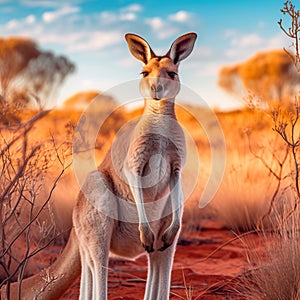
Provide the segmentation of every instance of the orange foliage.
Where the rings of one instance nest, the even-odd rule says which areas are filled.
[[[8,91],[13,79],[24,70],[27,66],[30,60],[39,56],[40,52],[37,47],[36,43],[29,39],[18,37],[10,37],[8,38],[0,38],[0,78],[1,98],[5,99],[7,95]]]
[[[84,109],[89,103],[101,93],[98,92],[93,90],[91,91],[79,92],[73,95],[67,99],[64,103],[64,108],[70,108],[78,110]]]
[[[39,56],[41,52],[38,48],[37,44],[33,41],[29,39],[21,37],[10,37],[8,38],[0,38],[0,59],[5,61],[6,64],[10,63],[13,67],[14,65],[15,72],[19,72],[24,69],[30,60]],[[17,61],[13,60],[13,59],[17,58]]]
[[[220,71],[218,83],[222,88],[239,96],[246,91],[250,91],[265,101],[276,101],[287,102],[292,100],[297,91],[297,85],[299,86],[300,82],[300,78],[295,70],[289,57],[284,50],[273,50],[271,51],[261,52],[246,61],[236,65],[223,67]]]
[[[95,107],[97,112],[101,111],[105,111],[112,110],[118,106],[117,102],[114,98],[109,95],[100,93],[100,92],[92,90],[88,91],[79,92],[69,98],[64,102],[64,106],[63,107],[64,109],[81,111],[85,110],[93,101],[95,102],[91,105],[94,105],[98,107]]]
[[[40,50],[37,44],[30,39],[21,37],[10,37],[8,38],[0,38],[0,109],[2,110],[7,103],[12,103],[22,109],[27,106],[32,101],[41,108],[44,107],[48,97],[53,96],[58,87],[62,84],[67,75],[74,71],[75,65],[63,56],[55,56],[52,52]]]
[[[239,65],[236,65],[232,66],[226,66],[221,69],[219,73],[219,77],[218,84],[225,90],[230,93],[238,91],[238,87],[236,86],[237,82],[238,66]]]

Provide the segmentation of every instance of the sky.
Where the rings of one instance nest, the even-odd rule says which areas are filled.
[[[244,103],[240,100],[236,99],[220,89],[217,84],[219,70],[223,66],[241,62],[252,56],[258,51],[288,47],[290,43],[280,29],[277,23],[283,16],[280,11],[285,1],[273,0],[194,0],[175,1],[153,0],[136,1],[132,0],[94,0],[90,1],[78,0],[71,1],[25,0],[14,1],[0,0],[0,31],[2,36],[26,36],[36,41],[42,50],[52,51],[58,55],[65,55],[76,64],[76,73],[70,75],[60,90],[57,106],[65,99],[80,91],[92,90],[105,91],[129,80],[134,80],[140,77],[141,65],[129,52],[124,36],[128,32],[138,34],[147,40],[156,54],[161,55],[165,54],[174,40],[179,36],[188,32],[196,32],[198,36],[193,53],[179,65],[181,82],[200,96],[211,108],[226,109],[235,109]]]

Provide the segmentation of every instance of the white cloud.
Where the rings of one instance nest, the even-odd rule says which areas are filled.
[[[217,61],[209,61],[211,62],[204,63],[198,71],[196,71],[197,76],[202,77],[206,77],[210,76],[217,77],[219,72],[220,68],[224,65],[223,62]]]
[[[235,59],[240,56],[241,52],[242,51],[238,51],[240,50],[236,48],[232,48],[225,50],[224,53],[226,57],[231,59]]]
[[[269,38],[266,42],[267,42],[267,45],[265,45],[269,48],[279,48],[288,47],[290,45],[290,41],[288,37],[287,36],[280,33],[280,34],[277,35]]]
[[[188,20],[190,24],[194,22],[193,16],[192,14],[182,10],[174,14],[169,15],[168,17],[164,19],[160,17],[156,16],[151,18],[147,18],[144,23],[150,26],[151,30],[154,31],[157,38],[161,40],[169,38],[182,32],[184,26],[184,30],[186,30],[186,23]]]
[[[146,19],[145,22],[147,24],[152,28],[150,29],[157,31],[155,30],[159,30],[164,27],[164,22],[161,18],[157,17],[153,17],[153,18]]]
[[[10,21],[6,23],[5,28],[9,30],[11,30],[15,29],[19,27],[19,22],[15,19],[14,19],[10,20]]]
[[[170,20],[176,22],[182,23],[187,22],[190,18],[191,17],[190,13],[189,13],[185,11],[181,10],[174,14],[169,15],[168,18]]]
[[[157,32],[157,35],[158,39],[162,39],[161,40],[169,38],[177,34],[178,34],[178,28],[172,27],[165,27],[164,29]]]
[[[42,18],[44,22],[49,23],[53,22],[54,21],[63,16],[79,12],[80,10],[80,8],[75,6],[65,6],[55,11],[47,12],[43,13]]]
[[[28,15],[25,19],[25,21],[27,24],[31,24],[30,25],[35,23],[36,21],[36,17],[35,16],[31,14],[32,15]]]
[[[85,32],[81,34],[81,38],[79,38],[76,42],[71,45],[67,47],[67,50],[71,52],[90,51],[98,50],[118,43],[123,40],[123,36],[121,32],[115,31],[110,32],[106,31],[96,31],[94,32]]]
[[[288,38],[281,33],[274,36],[269,36],[265,37],[256,33],[244,34],[240,32],[232,30],[226,30],[224,34],[225,38],[229,38],[231,48],[229,48],[229,53],[233,54],[234,50],[245,49],[249,49],[254,51],[257,50],[265,49],[282,48],[288,44]]]
[[[24,5],[31,7],[56,7],[60,6],[60,3],[55,1],[39,0],[40,1],[32,0],[21,0],[21,3]]]
[[[66,52],[82,52],[93,51],[111,46],[116,44],[124,39],[121,31],[108,29],[108,30],[103,29],[102,31],[97,30],[92,26],[76,27],[77,31],[73,26],[65,26],[66,29],[63,34],[55,28],[42,22],[38,23],[34,15],[29,15],[25,18],[19,20],[13,19],[0,28],[7,36],[14,35],[26,36],[35,40],[43,47],[52,48],[53,46],[61,48]],[[69,18],[59,19],[57,23],[59,29],[64,24],[69,24]]]
[[[100,13],[100,19],[103,23],[108,24],[115,22],[115,21],[119,19],[118,18],[116,14],[112,12],[108,11],[104,11]]]
[[[137,18],[136,14],[132,13],[133,12],[130,12],[126,13],[120,15],[120,20],[125,21],[133,21]]]
[[[115,12],[111,11],[104,11],[99,14],[100,18],[100,21],[104,24],[110,24],[115,23],[121,21],[134,21],[138,18],[138,14],[137,13],[143,10],[142,6],[138,4],[132,4],[119,10]]]
[[[23,30],[24,28],[24,26],[32,25],[36,22],[36,18],[35,16],[31,14],[32,15],[28,15],[26,18],[18,20],[14,19],[13,19],[9,21],[5,24],[5,29],[11,31],[22,28]]]
[[[139,12],[143,10],[143,7],[139,4],[132,4],[128,6],[121,9],[121,11],[128,12]]]
[[[101,49],[114,45],[123,40],[123,35],[118,31],[92,31],[87,29],[75,32],[71,32],[64,35],[57,33],[40,33],[38,39],[39,42],[43,44],[53,44],[60,45],[64,47],[66,51],[71,52],[80,52],[93,51]]]
[[[236,46],[244,48],[251,47],[256,47],[260,46],[263,42],[263,41],[262,37],[257,34],[247,34],[249,35],[244,35],[240,37],[236,38],[233,38],[231,42],[232,46]]]
[[[278,49],[289,46],[288,38],[281,33],[277,35],[271,36],[263,36],[256,33],[244,34],[240,32],[236,31],[231,34],[226,36],[226,37],[230,38],[229,42],[230,46],[224,51],[225,57],[229,58],[233,60],[244,60],[246,59],[255,53],[259,51],[263,51],[273,49]]]
[[[137,19],[137,13],[143,10],[143,7],[139,4],[132,4],[130,5],[120,9],[118,15],[116,15],[116,17],[118,20],[125,21],[133,21]]]
[[[7,27],[5,27],[6,31],[5,30],[5,35],[8,36],[15,35],[27,37],[35,40],[39,43],[40,41],[40,37],[44,37],[45,39],[45,35],[43,26],[39,25],[40,24],[35,24],[35,26],[30,25],[30,26],[22,24],[23,25],[18,24],[18,26],[19,27],[8,30]]]
[[[162,40],[173,36],[179,33],[180,32],[180,28],[179,28],[173,24],[170,24],[170,21],[162,19],[163,18],[157,17],[152,17],[154,18],[149,18],[145,20],[145,23],[150,26],[151,30],[154,31],[155,31],[155,35],[156,35],[158,39]]]
[[[38,39],[40,43],[58,44],[68,46],[75,44],[79,41],[84,38],[85,34],[86,33],[80,32],[74,32],[63,35],[55,33],[51,33],[49,32],[46,34],[40,34],[39,38]]]

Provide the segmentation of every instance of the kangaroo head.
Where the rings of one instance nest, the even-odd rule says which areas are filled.
[[[146,41],[138,35],[132,34],[126,34],[125,37],[130,51],[134,57],[135,57],[143,63],[142,76],[140,83],[140,90],[143,97],[150,98],[157,100],[166,99],[173,99],[178,93],[180,89],[180,84],[178,74],[178,68],[179,62],[188,57],[192,50],[197,36],[195,33],[188,33],[181,36],[174,41],[166,55],[162,56],[157,56]]]

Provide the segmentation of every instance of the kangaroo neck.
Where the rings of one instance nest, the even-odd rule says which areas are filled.
[[[153,115],[167,115],[176,118],[175,113],[175,103],[174,105],[175,100],[174,98],[170,99],[162,99],[158,100],[151,98],[146,98],[144,99],[145,103],[145,106],[143,114],[146,115],[152,114]]]

